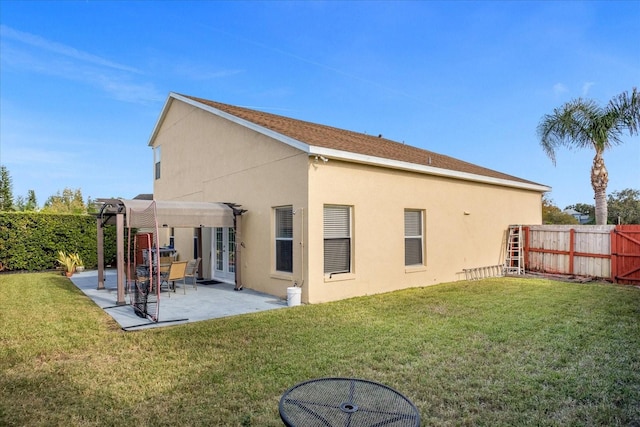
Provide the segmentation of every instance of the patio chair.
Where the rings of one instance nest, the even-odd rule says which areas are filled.
[[[186,295],[186,282],[187,278],[192,278],[192,284],[195,290],[197,290],[197,282],[198,268],[201,261],[201,257],[196,259],[193,259],[188,262],[186,269],[184,283],[184,292]]]
[[[187,261],[177,261],[171,263],[168,271],[164,274],[161,273],[161,279],[162,283],[167,283],[169,292],[171,290],[175,291],[175,282],[181,279],[184,283],[186,269],[187,265]]]
[[[167,283],[167,279],[169,272],[170,267],[173,261],[174,262],[174,258],[170,257],[160,257],[160,263],[158,267],[159,268],[160,276],[160,284],[162,288],[162,284]]]
[[[161,273],[165,273],[169,271],[169,268],[172,262],[176,260],[172,257],[160,257],[160,271]]]

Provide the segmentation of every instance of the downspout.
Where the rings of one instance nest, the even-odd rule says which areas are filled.
[[[300,208],[301,214],[301,236],[300,240],[301,256],[301,281],[299,286],[301,287],[304,285],[305,277],[305,259],[304,254],[305,256],[304,245],[304,237],[305,227],[304,208]]]
[[[234,210],[234,218],[235,240],[235,269],[234,273],[235,277],[235,283],[234,290],[239,291],[243,289],[241,273],[242,258],[241,254],[242,244],[242,221],[241,216],[236,214]]]

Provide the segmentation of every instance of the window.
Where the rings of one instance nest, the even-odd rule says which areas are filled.
[[[276,271],[292,273],[293,269],[293,215],[292,206],[280,207],[275,209],[275,259]]]
[[[404,210],[404,217],[405,239],[405,266],[419,265],[423,265],[423,212],[419,210]]]
[[[324,274],[346,273],[351,271],[351,208],[347,206],[324,206]]]
[[[160,179],[161,173],[160,175],[161,169],[161,148],[162,147],[158,146],[154,148],[154,175],[156,180]]]

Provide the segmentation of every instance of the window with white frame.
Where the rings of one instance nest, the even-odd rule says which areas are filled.
[[[351,229],[351,207],[347,206],[329,205],[324,205],[324,274],[347,273],[351,271],[351,244],[352,240]]]
[[[291,206],[275,208],[275,271],[292,273],[293,269],[293,211]]]
[[[153,151],[154,153],[154,176],[156,180],[160,179],[161,173],[161,148],[160,146],[156,146]]]
[[[424,263],[423,252],[424,243],[423,242],[423,211],[407,209],[404,212],[405,245],[405,266],[421,265]]]

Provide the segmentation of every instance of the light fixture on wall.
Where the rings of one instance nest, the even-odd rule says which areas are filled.
[[[325,157],[321,155],[316,155],[315,157],[315,161],[317,164],[318,160],[322,160],[325,163],[329,162],[327,161],[329,160]]]
[[[463,211],[464,215],[468,215],[472,214],[468,211],[464,211],[464,213]]]

